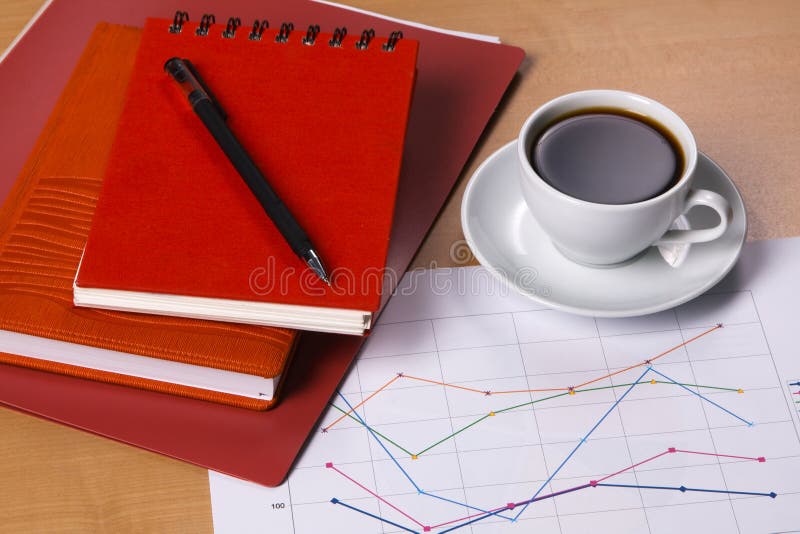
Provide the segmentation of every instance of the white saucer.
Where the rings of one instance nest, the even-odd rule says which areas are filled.
[[[533,299],[549,307],[577,314],[601,317],[628,317],[658,312],[681,304],[703,293],[723,278],[737,261],[745,239],[747,223],[743,201],[735,186],[722,169],[703,153],[699,154],[694,186],[712,190],[726,198],[732,207],[733,216],[725,234],[715,241],[693,245],[681,266],[673,269],[661,256],[657,248],[652,247],[638,259],[623,266],[611,268],[591,268],[574,263],[560,254],[529,212],[518,185],[516,140],[494,153],[476,170],[467,187],[462,202],[462,225],[466,240],[479,262],[501,280]],[[692,229],[716,225],[717,215],[711,210],[697,207],[685,216]]]

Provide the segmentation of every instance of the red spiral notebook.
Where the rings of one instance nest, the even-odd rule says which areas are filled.
[[[259,412],[0,364],[0,402],[6,406],[265,485],[280,483],[361,345],[359,337],[312,333],[302,338],[283,390],[282,401],[274,410]],[[401,28],[406,38],[420,41],[418,72],[408,129],[387,265],[399,273],[406,269],[498,105],[525,55],[520,48],[457,37],[313,2],[230,0],[224,4],[186,0],[180,7],[194,13],[223,10],[249,20],[266,16],[272,21],[293,21],[298,28],[313,23],[328,29],[343,25],[352,28],[374,27],[379,36]],[[175,8],[154,0],[107,2],[99,0],[53,0],[0,65],[0,113],[6,120],[0,122],[0,197],[5,195],[27,158],[97,21],[142,25],[146,16],[170,17]],[[22,449],[8,454],[27,454]]]
[[[194,16],[194,21],[147,19],[93,222],[74,287],[75,304],[80,306],[361,335],[380,306],[386,260],[416,66],[418,42],[358,31],[340,38],[317,28],[289,30],[289,26],[252,30],[252,23],[208,24]],[[294,253],[195,113],[173,79],[164,72],[164,63],[172,57],[190,58],[227,115],[227,122],[272,187],[311,238],[330,272],[333,288],[319,281]]]

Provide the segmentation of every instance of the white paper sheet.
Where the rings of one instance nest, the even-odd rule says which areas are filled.
[[[443,269],[407,275],[284,486],[269,489],[210,472],[214,525],[218,533],[263,532],[273,534],[427,532],[519,533],[718,532],[797,532],[800,527],[800,383],[799,322],[797,311],[800,300],[800,239],[750,243],[734,273],[709,293],[674,310],[640,318],[607,320],[579,317],[548,310],[498,285],[480,268]]]
[[[360,13],[366,14],[388,20],[420,28],[445,34],[477,40],[495,43],[499,44],[501,41],[499,37],[495,36],[445,29],[416,22],[387,16],[379,13],[325,0],[312,0],[312,1]]]

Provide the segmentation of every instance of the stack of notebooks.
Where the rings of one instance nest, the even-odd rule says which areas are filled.
[[[275,6],[269,24],[244,3],[237,19],[184,13],[146,19],[142,28],[96,21],[121,17],[99,1],[90,16],[74,20],[71,32],[88,31],[85,46],[76,38],[69,46],[82,53],[20,173],[8,162],[3,169],[17,175],[0,213],[0,403],[263,484],[279,484],[424,236],[523,56],[520,49],[435,32],[312,2]],[[163,68],[169,57],[190,58],[227,114],[227,121],[285,204],[312,238],[331,273],[332,286],[324,285],[293,252]],[[1,79],[29,77],[25,64],[47,31],[47,16],[64,17],[71,5],[52,2],[0,67]],[[154,1],[136,5],[137,16],[163,13]],[[11,112],[26,103],[18,90],[6,104]]]

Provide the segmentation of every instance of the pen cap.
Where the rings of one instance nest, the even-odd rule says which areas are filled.
[[[177,57],[173,57],[166,62],[163,69],[177,82],[193,107],[198,102],[204,100],[211,100],[202,83],[194,75],[188,61]]]

